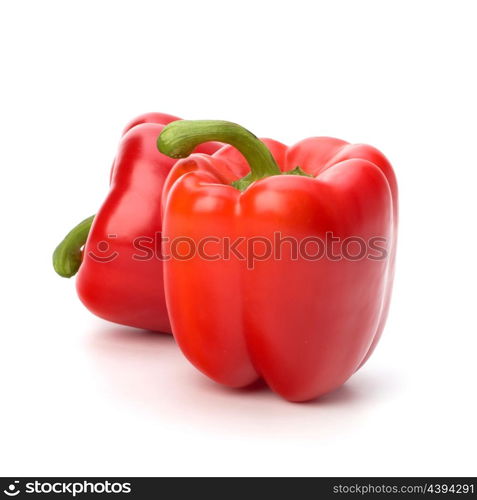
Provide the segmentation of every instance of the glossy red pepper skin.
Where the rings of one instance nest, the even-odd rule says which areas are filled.
[[[232,387],[243,387],[262,377],[274,391],[290,401],[303,401],[316,398],[340,386],[366,361],[379,339],[387,316],[394,272],[397,229],[397,184],[391,165],[381,152],[370,146],[354,145],[333,138],[309,138],[291,147],[272,140],[263,139],[283,172],[299,166],[312,177],[289,175],[273,175],[256,181],[242,192],[229,185],[249,172],[249,165],[234,148],[227,146],[210,156],[194,154],[174,165],[166,182],[164,198],[164,235],[171,240],[186,236],[197,244],[209,235],[229,239],[263,237],[272,241],[276,232],[299,240],[311,236],[326,240],[326,232],[342,239],[352,236],[367,240],[375,236],[386,238],[388,258],[383,260],[333,261],[326,258],[314,262],[300,258],[296,262],[285,249],[280,260],[272,259],[256,262],[253,269],[247,269],[245,262],[237,258],[209,260],[197,255],[188,260],[172,258],[165,262],[165,286],[167,302],[174,336],[185,355],[197,368],[217,382]],[[208,254],[217,249],[211,245]]]
[[[109,321],[138,328],[167,332],[171,331],[164,295],[162,263],[155,249],[157,236],[162,230],[161,200],[163,184],[175,161],[159,152],[155,145],[157,137],[166,124],[180,119],[174,116],[158,113],[148,113],[135,119],[125,128],[111,172],[111,186],[109,194],[95,217],[83,253],[83,258],[76,281],[78,295],[86,307],[96,315]],[[214,152],[219,145],[205,144],[198,149],[205,152]],[[141,238],[139,245],[137,238]]]

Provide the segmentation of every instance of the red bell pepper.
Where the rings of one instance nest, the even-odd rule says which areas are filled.
[[[111,190],[96,216],[88,218],[73,229],[54,251],[53,264],[58,274],[65,277],[71,277],[79,270],[76,282],[79,297],[89,310],[100,317],[113,322],[139,328],[170,332],[170,325],[166,308],[162,280],[162,263],[155,251],[156,240],[162,229],[161,214],[161,200],[163,184],[174,162],[171,158],[161,154],[156,147],[156,140],[164,125],[180,118],[159,113],[149,113],[140,116],[128,124],[123,133],[118,152],[111,171]],[[204,152],[212,152],[219,148],[218,144],[204,144],[200,150]]]
[[[164,273],[166,296],[173,333],[184,354],[197,368],[217,382],[232,387],[243,387],[262,377],[274,391],[292,402],[316,398],[340,386],[361,366],[371,353],[382,332],[388,311],[394,270],[397,222],[397,185],[391,165],[381,153],[371,146],[350,144],[334,138],[308,138],[289,148],[274,140],[260,140],[240,126],[227,122],[203,121],[180,121],[167,125],[158,139],[158,150],[174,158],[185,158],[174,166],[166,182],[163,198],[165,205],[163,218],[166,254]],[[213,140],[231,144],[211,155],[190,154],[199,143]],[[318,258],[303,242],[315,243],[327,243],[326,256]],[[360,246],[364,241],[366,254],[362,259],[353,244]],[[299,243],[300,254],[293,253]]]

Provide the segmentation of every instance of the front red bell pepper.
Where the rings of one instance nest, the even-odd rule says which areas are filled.
[[[162,280],[162,262],[155,249],[162,229],[161,202],[163,184],[175,161],[159,152],[156,147],[156,138],[165,125],[180,118],[160,113],[148,113],[138,117],[125,128],[111,172],[111,186],[109,194],[96,216],[88,218],[73,229],[56,249],[53,258],[55,270],[62,276],[71,277],[79,270],[76,282],[79,297],[89,310],[100,317],[113,322],[139,328],[170,332],[170,325],[166,308]],[[198,151],[213,152],[221,146],[216,144],[204,144]]]
[[[350,144],[333,138],[308,138],[289,148],[273,140],[260,140],[238,125],[227,122],[203,121],[192,122],[182,121],[167,125],[158,139],[158,150],[174,158],[185,158],[174,166],[166,182],[164,195],[165,277],[166,296],[173,333],[181,349],[192,363],[215,381],[233,387],[245,386],[262,377],[274,391],[290,401],[303,401],[318,397],[340,386],[363,364],[374,348],[381,334],[388,310],[394,271],[397,223],[397,186],[393,170],[385,157],[372,146]],[[231,144],[211,155],[190,154],[199,143],[213,140]],[[318,258],[314,245],[321,251],[320,240],[326,247],[326,253]],[[364,241],[365,255],[360,253]]]

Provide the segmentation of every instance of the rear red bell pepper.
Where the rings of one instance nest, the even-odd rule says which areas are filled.
[[[197,368],[217,382],[232,387],[247,386],[262,377],[274,391],[290,401],[304,401],[323,395],[344,383],[370,356],[382,332],[388,311],[394,272],[397,223],[397,184],[391,165],[381,153],[371,146],[351,144],[332,138],[308,138],[289,148],[271,139],[261,141],[240,126],[227,122],[203,121],[192,122],[182,121],[167,125],[158,139],[158,150],[174,158],[185,158],[174,166],[166,182],[163,198],[164,206],[163,232],[167,257],[164,270],[166,297],[174,336],[185,355]],[[231,144],[211,155],[190,154],[199,143],[213,140]],[[317,257],[318,241],[326,242],[326,256]],[[293,241],[300,244],[298,256],[293,253]],[[366,256],[356,254],[364,241]],[[234,242],[238,242],[238,252],[230,251]],[[314,248],[301,245],[306,239]],[[229,254],[225,249],[229,240]]]
[[[155,249],[162,228],[161,199],[163,184],[175,161],[159,152],[156,147],[156,138],[165,125],[180,118],[160,113],[149,113],[140,116],[128,124],[123,133],[118,152],[111,171],[111,186],[109,194],[96,216],[88,218],[73,229],[54,251],[53,262],[55,269],[61,276],[70,277],[78,272],[76,284],[79,297],[86,307],[99,317],[117,323],[134,327],[167,332],[171,331],[165,302],[162,278],[162,262]],[[221,145],[204,143],[197,151],[213,152]]]

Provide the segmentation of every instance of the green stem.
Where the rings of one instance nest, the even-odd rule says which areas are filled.
[[[170,123],[164,128],[157,141],[159,151],[173,158],[183,158],[189,156],[198,145],[205,142],[214,141],[230,144],[240,151],[249,164],[251,173],[245,178],[233,184],[240,189],[244,189],[243,181],[248,185],[259,179],[274,175],[280,175],[281,171],[271,153],[264,143],[253,134],[239,125],[231,122],[214,120],[202,120],[192,121],[182,120]]]
[[[93,215],[80,223],[70,231],[59,245],[58,245],[53,254],[53,266],[55,270],[60,276],[69,278],[75,275],[81,266],[82,258],[81,249],[85,244],[89,234],[91,226],[95,216]]]

